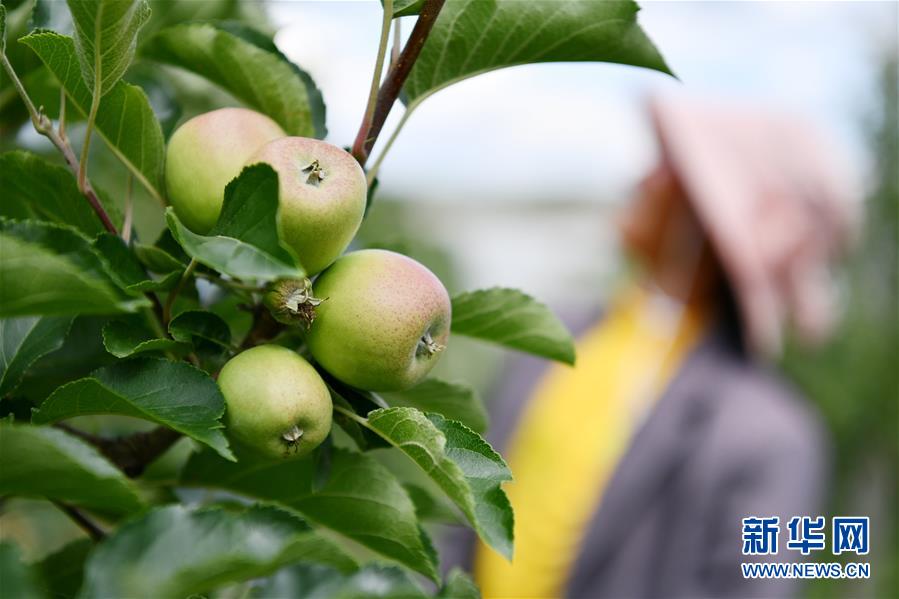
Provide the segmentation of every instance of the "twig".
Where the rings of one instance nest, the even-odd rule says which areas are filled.
[[[413,111],[414,107],[409,107],[404,112],[399,122],[394,129],[380,153],[370,169],[366,172],[367,185],[371,187],[378,173],[384,159],[389,152],[402,129]]]
[[[101,542],[107,535],[100,527],[81,511],[73,506],[57,501],[53,501],[54,505],[65,513],[89,535],[94,542]]]
[[[409,38],[397,60],[388,73],[378,93],[374,112],[370,126],[361,128],[353,148],[353,156],[364,166],[390,111],[411,71],[446,0],[426,0]]]
[[[192,259],[183,273],[177,285],[174,289],[168,296],[163,311],[162,321],[164,325],[168,324],[171,318],[171,312],[175,300],[198,265],[197,259]]]
[[[122,238],[126,244],[130,244],[133,214],[133,203],[132,199],[133,185],[133,175],[129,172],[127,176],[125,202],[125,210],[122,228]]]
[[[94,82],[91,105],[87,119],[86,128],[79,165],[78,176],[78,183],[79,189],[83,190],[87,179],[87,168],[89,157],[89,149],[93,131],[102,93],[102,76],[101,65],[102,53],[95,50],[94,73]]]
[[[364,143],[372,122],[376,104],[390,30],[390,25],[393,14],[393,0],[383,0],[383,14],[380,39],[366,108],[361,125],[354,144],[354,153],[358,151]]]
[[[401,20],[397,17],[394,21],[393,43],[391,50],[391,56],[389,68],[393,68],[399,56],[401,48]]]
[[[54,129],[51,122],[43,112],[36,109],[4,52],[0,52],[0,61],[15,87],[19,95],[25,104],[36,131],[48,138],[63,155],[67,164],[74,174],[78,177],[80,169],[79,162],[66,138],[61,137]],[[79,188],[88,201],[108,232],[118,235],[117,230],[100,202],[89,181],[85,178],[83,186],[79,180]]]
[[[63,423],[57,423],[55,426],[95,446],[105,456],[128,476],[133,478],[142,474],[146,467],[166,451],[181,438],[182,434],[164,426],[160,426],[150,431],[135,433],[127,436],[109,439],[85,432]]]

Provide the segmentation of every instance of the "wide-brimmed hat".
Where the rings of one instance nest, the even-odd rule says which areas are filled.
[[[860,189],[835,147],[811,126],[794,116],[676,96],[652,99],[649,107],[665,161],[680,183],[719,259],[736,298],[747,343],[753,352],[769,356],[780,353],[786,323],[792,322],[802,340],[813,343],[827,337],[836,318],[834,288],[829,271],[833,260],[852,240],[858,219]]]

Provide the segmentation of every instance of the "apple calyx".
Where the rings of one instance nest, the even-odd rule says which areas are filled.
[[[302,172],[307,175],[306,183],[317,187],[325,178],[325,173],[318,160],[316,159],[309,165],[301,170]]]
[[[444,350],[446,346],[438,343],[432,339],[430,331],[427,331],[419,340],[417,353],[420,355],[425,355],[430,358]]]
[[[277,281],[265,295],[264,302],[276,320],[284,324],[298,324],[308,328],[314,322],[316,315],[315,308],[325,300],[313,296],[311,282],[307,277],[301,280],[291,279]]]

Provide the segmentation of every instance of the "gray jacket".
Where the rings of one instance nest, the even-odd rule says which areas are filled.
[[[577,598],[700,597],[779,597],[795,595],[797,588],[792,580],[744,580],[739,564],[744,561],[795,561],[799,552],[785,550],[788,519],[793,516],[820,515],[828,469],[828,442],[816,413],[775,376],[740,355],[722,333],[714,333],[692,353],[637,432],[608,485],[583,540],[582,549],[570,573],[565,596]],[[504,447],[535,384],[548,366],[534,358],[523,358],[513,368],[492,405],[493,416],[490,439],[495,447]],[[781,530],[778,556],[742,556],[742,517],[780,515]],[[443,566],[470,565],[474,537],[468,531],[454,530],[444,542]]]

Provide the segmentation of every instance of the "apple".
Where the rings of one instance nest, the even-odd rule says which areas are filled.
[[[367,184],[364,172],[356,160],[346,151],[323,141],[300,137],[285,137],[267,143],[248,159],[246,165],[262,162],[267,163],[279,174],[279,227],[282,240],[295,251],[303,267],[310,276],[320,272],[336,260],[351,242],[361,224],[365,210],[367,195]]]
[[[307,454],[324,441],[331,429],[332,417],[332,403],[329,390],[317,371],[303,358],[289,349],[275,345],[262,345],[244,351],[227,362],[219,374],[218,383],[226,402],[225,422],[228,433],[236,440],[257,453],[269,458],[278,459],[299,457]]]
[[[193,231],[202,234],[207,233],[216,223],[222,206],[225,186],[234,178],[239,175],[247,159],[263,145],[286,134],[276,122],[262,114],[245,108],[224,108],[202,114],[185,122],[174,132],[169,140],[165,164],[165,176],[168,199],[180,220]]]
[[[451,317],[451,302],[445,287],[433,273],[415,260],[398,253],[377,249],[368,249],[349,253],[339,259],[314,282],[315,295],[322,300],[307,336],[307,343],[314,359],[334,377],[353,387],[374,391],[386,391],[406,389],[420,382],[436,364],[448,340]]]

